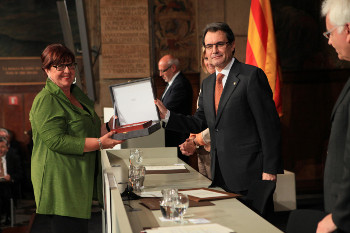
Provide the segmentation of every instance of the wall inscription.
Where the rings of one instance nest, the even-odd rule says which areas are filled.
[[[101,20],[101,30],[102,52],[100,68],[100,75],[101,79],[128,78],[135,78],[150,77],[150,54],[149,31],[148,0],[135,0],[131,1],[123,0],[113,1],[105,0],[101,0],[100,6]]]
[[[34,82],[46,82],[41,68],[41,62],[39,57],[2,57],[0,60],[0,83],[5,84],[17,83],[17,82],[21,83]]]

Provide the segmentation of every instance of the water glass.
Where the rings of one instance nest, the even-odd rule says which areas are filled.
[[[162,216],[166,219],[172,219],[172,220],[179,216],[177,214],[175,211],[174,203],[174,201],[178,194],[178,190],[174,188],[167,188],[169,189],[164,189],[161,191],[163,196],[161,201],[160,202],[160,209],[162,213]]]
[[[138,166],[130,165],[129,170],[129,182],[134,192],[141,192],[144,188],[144,182],[146,170],[144,166]]]
[[[175,199],[174,201],[174,205],[175,211],[180,218],[181,223],[183,223],[183,217],[185,214],[189,206],[189,199],[187,195],[179,193]]]
[[[132,165],[136,166],[141,165],[141,164],[143,161],[143,153],[141,149],[131,149],[130,152],[129,159],[130,165]]]

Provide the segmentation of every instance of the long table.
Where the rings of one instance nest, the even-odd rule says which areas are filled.
[[[106,206],[104,232],[109,233],[136,233],[148,228],[152,228],[170,226],[176,226],[180,224],[175,222],[164,222],[160,220],[161,214],[160,210],[151,210],[140,204],[140,200],[122,201],[120,195],[125,189],[127,181],[130,149],[124,149],[120,150],[102,150],[102,165],[105,173],[109,178],[109,185],[110,193],[105,192],[110,200],[109,204]],[[190,207],[185,214],[194,218],[204,218],[208,220],[212,223],[217,223],[233,230],[238,233],[252,233],[256,232],[263,233],[276,233],[281,231],[234,198],[229,199],[212,201],[215,205],[211,206],[197,207]],[[176,188],[180,189],[209,187],[211,181],[186,164],[186,168],[191,172],[187,173],[163,174],[146,174],[144,185],[145,185],[144,191],[158,191],[165,188]],[[141,148],[143,155],[143,165],[171,165],[178,164],[183,162],[177,158],[176,148]]]

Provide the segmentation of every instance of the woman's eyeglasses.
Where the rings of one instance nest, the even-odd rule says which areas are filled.
[[[67,64],[63,64],[57,65],[53,65],[53,67],[55,67],[57,71],[64,71],[66,67],[70,70],[75,70],[77,63],[71,63]]]

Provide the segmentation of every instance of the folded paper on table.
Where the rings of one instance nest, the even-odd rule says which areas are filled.
[[[234,233],[235,231],[231,229],[215,223],[211,223],[213,224],[207,224],[187,225],[182,226],[162,227],[144,230],[142,233],[164,233],[183,232],[188,232],[205,233],[209,232],[214,233]]]
[[[146,174],[165,174],[182,173],[189,173],[190,171],[183,165],[172,165],[166,166],[162,165],[164,166],[145,166],[146,168]]]
[[[140,137],[149,135],[161,128],[160,123],[159,113],[154,101],[155,97],[151,77],[130,82],[119,84],[111,85],[110,88],[115,115],[118,116],[117,120],[117,124],[113,123],[118,126],[111,129],[117,133],[113,135],[113,138],[119,140],[127,140],[125,139]]]
[[[145,206],[151,210],[160,210],[160,202],[161,198],[142,198],[139,203]],[[211,206],[215,205],[215,204],[209,201],[197,202],[190,200],[189,203],[189,207],[196,207],[207,206]]]
[[[145,191],[141,192],[140,196],[143,198],[149,198],[160,197],[158,198],[162,197],[162,194],[160,190],[158,191]]]
[[[232,198],[240,197],[241,195],[239,194],[231,193],[223,191],[213,190],[215,189],[203,188],[195,188],[193,189],[181,189],[180,188],[179,193],[187,194],[190,200],[197,201],[195,202],[203,201],[216,200]]]

